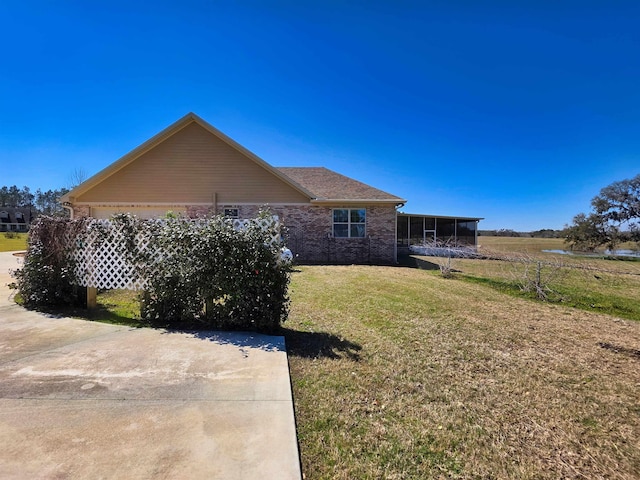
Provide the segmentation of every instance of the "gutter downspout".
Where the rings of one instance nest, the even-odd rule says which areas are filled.
[[[398,209],[403,207],[405,205],[403,202],[402,204],[396,205],[395,210],[394,235],[395,239],[394,246],[394,263],[398,265],[398,233],[397,229],[398,215]]]
[[[62,207],[70,211],[70,220],[73,220],[74,218],[74,212],[73,208],[69,202],[64,202],[62,205]]]

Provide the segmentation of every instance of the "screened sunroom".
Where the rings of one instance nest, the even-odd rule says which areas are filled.
[[[463,218],[401,213],[397,213],[397,244],[399,253],[407,253],[410,246],[418,246],[434,244],[445,245],[452,247],[469,247],[476,248],[477,242],[478,222],[483,218]]]

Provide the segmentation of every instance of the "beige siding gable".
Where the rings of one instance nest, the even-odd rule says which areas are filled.
[[[309,203],[309,198],[279,177],[197,123],[192,122],[75,198],[75,202],[114,202],[153,203],[166,202],[190,204],[205,203],[229,204],[238,203]]]

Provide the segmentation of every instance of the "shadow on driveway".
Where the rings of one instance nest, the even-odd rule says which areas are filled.
[[[165,330],[162,334],[180,334],[222,345],[231,345],[241,348],[252,348],[267,351],[286,351],[288,355],[306,358],[325,358],[334,359],[347,358],[354,361],[359,361],[362,347],[358,344],[326,332],[305,332],[282,327],[275,332],[277,336],[245,332],[178,330]],[[286,349],[282,338],[286,339]]]

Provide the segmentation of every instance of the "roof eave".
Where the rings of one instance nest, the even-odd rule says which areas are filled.
[[[329,199],[323,198],[321,199],[317,198],[310,200],[312,204],[322,205],[335,204],[354,204],[358,205],[377,204],[381,204],[402,205],[408,201],[403,199],[398,198],[384,199]]]
[[[447,219],[460,219],[476,221],[480,221],[485,219],[485,217],[481,217],[459,216],[435,215],[427,214],[419,214],[403,212],[398,212],[399,215],[422,217],[438,218]]]

